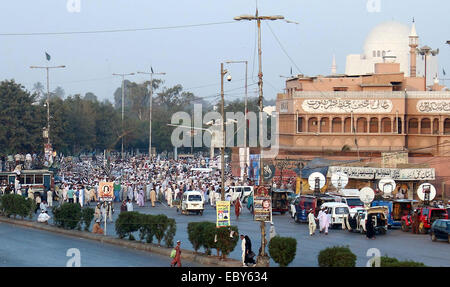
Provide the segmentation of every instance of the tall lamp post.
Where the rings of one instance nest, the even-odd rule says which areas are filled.
[[[245,78],[245,97],[244,116],[244,120],[245,124],[244,129],[244,158],[245,162],[244,177],[246,176],[247,170],[247,123],[248,103],[248,61],[226,61],[227,64],[240,63],[245,63],[246,67]]]
[[[221,63],[221,72],[220,70],[221,76],[221,117],[222,115],[221,124],[222,141],[221,154],[221,200],[224,201],[225,199],[225,162],[224,156],[225,150],[225,122],[224,101],[224,78],[228,71],[224,69],[224,63]],[[231,81],[231,76],[229,75],[227,80]]]
[[[125,85],[125,81],[124,83],[125,77],[126,76],[130,76],[135,74],[133,73],[123,74],[119,74],[113,73],[113,76],[121,76],[122,78],[122,111],[121,115],[122,121],[122,129],[121,148],[121,156],[122,162],[124,159],[124,119],[124,99],[125,91],[124,93]]]
[[[439,54],[439,49],[433,50],[428,46],[423,46],[425,47],[419,48],[418,47],[417,51],[420,55],[424,56],[425,62],[425,75],[424,73],[425,81],[425,92],[427,89],[427,57],[430,55],[435,56]]]
[[[51,145],[50,144],[50,100],[49,81],[49,69],[65,68],[67,66],[63,65],[60,65],[62,66],[30,66],[31,69],[46,69],[47,81],[47,99],[46,103],[47,107],[47,144]]]
[[[139,74],[145,74],[150,75],[150,85],[149,112],[149,156],[150,162],[152,159],[151,145],[152,143],[152,108],[153,88],[153,75],[166,75],[166,72],[154,73],[152,68],[152,72],[136,72]]]
[[[259,71],[258,75],[259,81],[258,80],[259,92],[259,108],[260,112],[259,123],[260,164],[260,177],[259,184],[264,186],[264,179],[263,156],[263,147],[262,149],[263,139],[262,117],[263,109],[263,79],[262,66],[261,31],[261,21],[266,20],[284,20],[289,23],[298,23],[291,21],[285,20],[284,16],[279,15],[271,16],[260,16],[257,9],[255,15],[243,15],[235,17],[234,20],[240,21],[243,20],[253,21],[253,20],[257,21],[258,33],[258,49]],[[265,251],[266,240],[265,238],[265,222],[261,221],[261,256],[266,258]],[[265,262],[261,262],[262,265],[268,265],[268,260],[265,258]],[[257,258],[260,259],[260,257]]]

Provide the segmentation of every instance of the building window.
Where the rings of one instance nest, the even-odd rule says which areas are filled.
[[[377,57],[381,57],[381,55],[380,51],[377,51]]]
[[[297,124],[297,132],[299,133],[303,132],[303,119],[302,117],[298,117]]]
[[[376,51],[374,49],[373,53],[373,57],[376,57]]]
[[[334,87],[333,90],[336,91],[348,91],[348,87]]]

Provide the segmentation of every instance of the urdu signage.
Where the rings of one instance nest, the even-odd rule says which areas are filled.
[[[308,99],[303,101],[302,106],[303,110],[307,112],[314,113],[348,113],[353,111],[355,113],[388,113],[392,112],[393,104],[391,100],[371,100],[331,99]]]
[[[416,106],[418,112],[425,113],[450,113],[450,100],[419,100]]]
[[[408,169],[386,168],[357,167],[331,166],[329,169],[328,173],[332,174],[340,172],[346,174],[349,178],[358,179],[374,179],[390,178],[394,180],[402,181],[423,180],[435,180],[435,168],[420,168]]]

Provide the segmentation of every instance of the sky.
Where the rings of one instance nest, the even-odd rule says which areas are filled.
[[[13,79],[30,90],[36,82],[46,83],[45,70],[30,69],[30,65],[66,65],[65,69],[50,70],[50,90],[60,85],[68,95],[92,92],[100,99],[114,101],[113,93],[121,84],[121,78],[111,74],[153,70],[168,73],[162,78],[166,87],[179,84],[197,96],[217,102],[220,89],[220,63],[229,60],[248,60],[249,96],[256,96],[258,68],[256,49],[256,23],[252,21],[232,21],[235,16],[255,13],[256,5],[255,0],[81,0],[1,0],[0,5],[0,80]],[[283,92],[286,79],[280,76],[289,76],[292,67],[293,74],[304,74],[309,76],[330,74],[333,54],[337,57],[337,73],[344,73],[347,54],[362,54],[365,39],[372,28],[383,22],[392,20],[410,25],[414,16],[421,44],[440,49],[439,59],[440,71],[444,68],[450,78],[450,46],[444,43],[450,39],[449,26],[450,1],[438,0],[423,1],[413,0],[257,0],[260,15],[281,15],[297,24],[275,21],[262,24],[262,62],[264,78],[264,98],[274,100],[277,94]],[[225,81],[225,100],[230,101],[244,97],[245,64],[240,64],[225,65],[232,77],[232,82]],[[49,35],[5,35],[10,34],[136,29],[213,23],[232,22],[225,24],[181,28],[108,33]],[[137,75],[126,78],[136,82],[148,80],[149,75]],[[81,3],[79,11],[76,5],[68,10],[67,2]],[[45,52],[51,55],[51,60],[47,62]]]

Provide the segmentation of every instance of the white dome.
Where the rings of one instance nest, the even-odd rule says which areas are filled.
[[[409,35],[412,29],[407,25],[392,21],[388,21],[390,22],[385,22],[375,27],[369,34],[365,41],[364,50],[365,54],[368,58],[373,56],[373,51],[389,51],[387,50],[395,51],[404,52],[408,53],[409,49]]]

